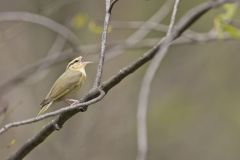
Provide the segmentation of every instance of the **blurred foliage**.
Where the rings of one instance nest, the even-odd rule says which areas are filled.
[[[88,27],[86,28],[91,32],[89,33],[101,34],[103,30],[103,29],[102,25],[97,24],[96,20],[90,20],[90,18],[85,14],[79,13],[77,14],[73,17],[71,21],[71,25],[75,30],[79,30],[83,28],[84,28]],[[111,25],[109,25],[108,32],[109,34],[112,30],[112,29]]]
[[[71,22],[71,26],[76,29],[79,29],[85,26],[87,22],[88,16],[84,14],[78,13],[80,14],[76,14],[72,19]]]
[[[225,11],[225,13],[223,13],[217,16],[214,20],[215,29],[217,33],[217,34],[220,39],[224,37],[224,34],[228,34],[229,36],[233,38],[237,38],[240,39],[240,29],[229,24],[229,22],[231,22],[234,17],[234,16],[236,13],[238,8],[238,4],[237,3],[235,4],[227,4],[223,5],[223,7]]]

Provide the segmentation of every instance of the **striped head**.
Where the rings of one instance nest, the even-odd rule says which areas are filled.
[[[85,66],[90,63],[93,63],[89,61],[82,62],[84,61],[81,60],[83,60],[82,56],[80,56],[76,58],[69,62],[66,68],[66,71],[68,69],[72,70],[83,71],[84,70],[85,72]]]

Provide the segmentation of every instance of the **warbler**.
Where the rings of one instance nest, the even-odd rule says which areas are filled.
[[[85,80],[86,79],[86,75],[85,68],[87,64],[91,63],[93,62],[87,61],[83,62],[82,60],[82,56],[80,56],[70,61],[72,62],[69,62],[64,73],[57,79],[51,88],[49,92],[45,98],[41,103],[41,109],[39,113],[36,115],[38,116],[47,110],[53,103],[53,102],[58,101],[60,100],[71,92],[75,90],[79,89]],[[69,99],[69,101],[73,101],[75,100]]]

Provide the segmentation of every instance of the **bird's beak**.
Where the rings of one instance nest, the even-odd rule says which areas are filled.
[[[87,64],[91,64],[95,62],[90,61],[86,61],[82,63],[86,66]]]

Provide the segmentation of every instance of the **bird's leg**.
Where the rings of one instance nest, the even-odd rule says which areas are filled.
[[[74,105],[78,103],[79,103],[79,101],[74,99],[66,99],[63,101],[70,105]]]
[[[64,102],[69,105],[71,105],[71,106],[76,104],[80,102],[79,101],[74,99],[64,99]],[[81,112],[85,112],[87,110],[87,106],[83,106],[79,108],[81,109],[80,110]]]

